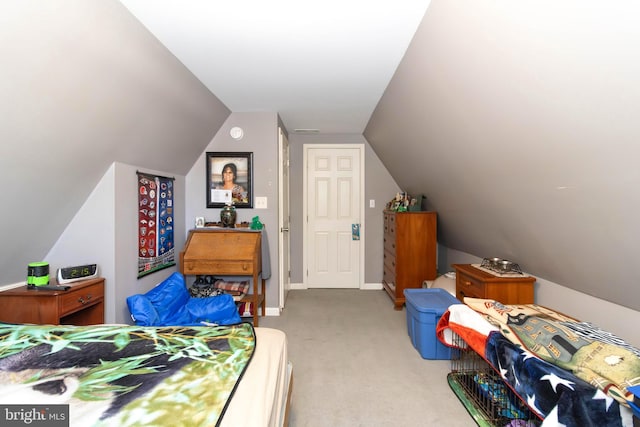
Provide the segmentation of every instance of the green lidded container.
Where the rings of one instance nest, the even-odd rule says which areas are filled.
[[[45,262],[34,262],[28,264],[28,268],[27,285],[34,286],[45,286],[49,284],[49,263]]]

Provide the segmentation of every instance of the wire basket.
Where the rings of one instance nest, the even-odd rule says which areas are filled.
[[[468,348],[452,353],[451,366],[451,371],[448,375],[449,384],[479,426],[487,427],[500,426],[521,426],[531,427],[540,425],[539,419],[502,380],[499,374],[482,358],[474,351]],[[467,347],[461,338],[454,333],[453,344],[461,347]]]

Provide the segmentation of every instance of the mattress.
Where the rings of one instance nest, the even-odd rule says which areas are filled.
[[[220,427],[251,427],[258,426],[279,427],[284,426],[287,413],[288,398],[290,394],[292,367],[288,360],[287,344],[286,335],[282,331],[270,328],[256,327],[255,331],[256,335],[256,350],[228,406],[221,423]]]

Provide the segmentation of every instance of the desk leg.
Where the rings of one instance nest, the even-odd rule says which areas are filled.
[[[258,274],[254,272],[253,277],[253,324],[254,328],[259,326],[258,313],[258,307],[257,303],[258,299]]]
[[[266,283],[265,279],[262,279],[262,295],[261,310],[262,316],[266,316],[266,296],[265,292],[266,290],[265,281]]]

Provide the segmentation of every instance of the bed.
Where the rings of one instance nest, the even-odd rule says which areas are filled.
[[[521,305],[504,305],[492,300],[465,298],[464,303],[452,306],[442,315],[437,327],[437,338],[445,344],[459,349],[462,353],[471,351],[480,356],[498,376],[508,392],[520,399],[537,417],[533,422],[512,425],[571,426],[602,426],[629,427],[640,425],[638,406],[638,394],[640,386],[640,351],[617,337],[586,322],[581,322],[550,309],[533,304]]]
[[[132,426],[136,425],[175,426],[222,426],[226,427],[259,426],[279,427],[287,425],[292,386],[292,368],[288,358],[286,335],[281,331],[268,328],[254,328],[249,322],[226,326],[152,327],[117,325],[73,326],[29,325],[0,323],[0,406],[15,405],[15,416],[47,411],[53,416],[68,417],[71,426]]]

